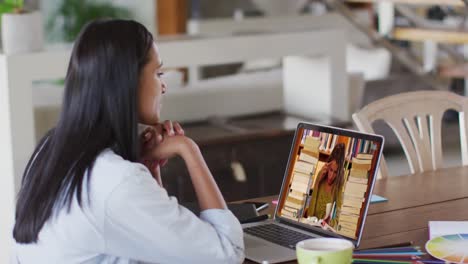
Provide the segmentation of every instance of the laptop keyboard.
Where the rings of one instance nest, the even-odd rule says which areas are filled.
[[[244,231],[246,233],[254,236],[259,237],[268,241],[288,248],[295,249],[296,244],[301,241],[307,239],[315,237],[308,235],[304,234],[291,229],[286,228],[279,225],[273,224],[264,224],[266,225],[261,225],[245,228]]]

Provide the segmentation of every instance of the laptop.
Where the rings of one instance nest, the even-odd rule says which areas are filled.
[[[243,225],[246,258],[259,263],[277,263],[296,259],[295,247],[298,242],[306,239],[322,237],[334,237],[349,240],[358,248],[361,239],[372,192],[375,182],[384,142],[383,136],[362,133],[355,131],[313,124],[299,123],[296,129],[274,216],[271,220]]]

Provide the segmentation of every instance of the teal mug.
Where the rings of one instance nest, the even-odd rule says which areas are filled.
[[[344,239],[334,238],[317,238],[313,239],[310,239],[298,242],[296,246],[296,251],[297,259],[299,264],[348,264],[352,263],[352,258],[354,246],[350,241]]]

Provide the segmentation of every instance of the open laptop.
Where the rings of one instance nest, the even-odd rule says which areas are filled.
[[[246,258],[259,263],[277,263],[296,259],[295,246],[299,241],[311,238],[322,237],[335,237],[347,239],[357,247],[359,245],[382,152],[384,140],[382,136],[367,134],[349,130],[312,124],[299,123],[295,133],[277,205],[273,219],[265,221],[243,225]]]

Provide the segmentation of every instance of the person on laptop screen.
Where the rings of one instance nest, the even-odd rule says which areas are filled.
[[[318,217],[316,218],[321,219],[331,226],[336,226],[336,219],[331,217],[331,209],[333,205],[341,209],[342,199],[342,190],[344,175],[345,147],[344,143],[340,143],[335,146],[327,161],[318,174],[318,178],[315,182],[313,189],[314,190],[312,196],[311,203],[308,209],[308,215]]]
[[[361,229],[365,206],[370,196],[370,185],[373,181],[374,173],[377,164],[379,144],[374,141],[306,129],[301,129],[300,137],[296,138],[295,146],[296,151],[290,167],[287,180],[288,184],[287,188],[283,188],[285,199],[280,202],[278,212],[282,217],[305,224],[313,225],[352,239],[356,239]]]

